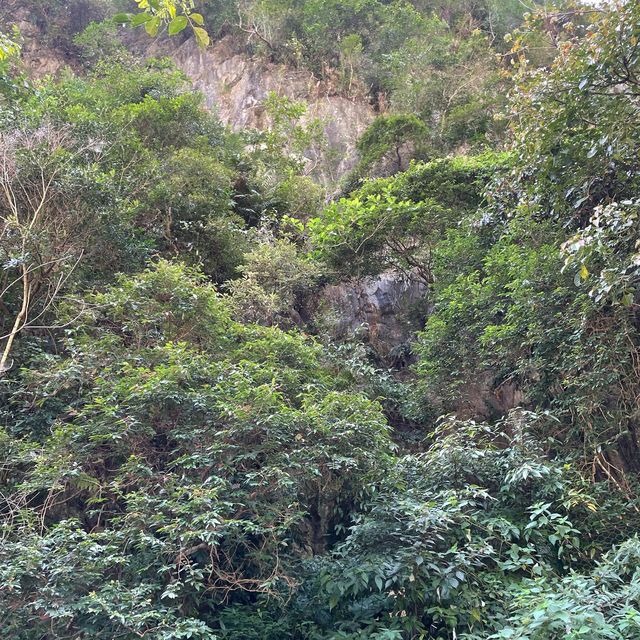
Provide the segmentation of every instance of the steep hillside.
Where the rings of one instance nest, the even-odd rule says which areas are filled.
[[[503,37],[522,22],[522,8],[517,0],[500,3],[489,0],[457,2],[389,3],[372,0],[353,4],[321,3],[316,6],[279,0],[219,3],[207,0],[199,4],[199,21],[206,21],[212,45],[199,49],[191,29],[184,29],[171,39],[155,25],[152,40],[144,32],[145,21],[139,21],[139,37],[133,37],[129,27],[116,27],[108,20],[120,9],[132,8],[123,0],[56,0],[44,3],[39,0],[11,0],[0,15],[0,24],[19,26],[23,43],[23,59],[32,76],[41,77],[70,65],[76,71],[117,50],[120,38],[140,57],[169,54],[205,96],[208,107],[215,106],[222,121],[237,129],[249,127],[268,128],[270,119],[263,108],[270,92],[308,105],[303,122],[321,121],[326,138],[321,151],[307,149],[308,171],[333,188],[349,172],[351,185],[366,176],[385,174],[407,167],[410,158],[426,158],[449,151],[499,145],[506,130],[494,117],[504,105],[504,84],[501,74],[511,58]],[[536,55],[542,63],[553,56],[553,42],[539,42]]]
[[[269,127],[269,115],[264,106],[270,92],[306,104],[306,114],[300,119],[303,124],[315,119],[321,122],[326,140],[321,159],[314,158],[320,167],[314,174],[327,185],[334,185],[348,172],[353,169],[357,161],[356,143],[375,117],[374,110],[365,96],[348,97],[329,80],[319,79],[306,69],[295,69],[281,63],[277,64],[259,57],[252,57],[238,49],[238,42],[228,36],[202,51],[192,38],[178,45],[168,40],[151,47],[143,39],[141,52],[145,55],[168,55],[193,83],[194,88],[205,96],[205,104],[218,114],[223,123],[230,125],[235,130],[250,128],[264,130]]]
[[[252,128],[264,131],[270,125],[264,104],[271,92],[306,105],[306,113],[300,120],[304,123],[316,120],[321,122],[325,138],[320,159],[317,152],[310,151],[310,162],[321,167],[313,175],[324,184],[333,188],[346,173],[353,169],[357,162],[356,142],[376,116],[366,96],[348,96],[330,81],[318,79],[310,70],[294,68],[246,53],[236,37],[226,36],[203,51],[192,38],[180,43],[164,38],[154,42],[144,35],[123,34],[125,43],[140,57],[169,56],[190,79],[195,89],[204,94],[206,106],[218,114],[222,122],[237,130]],[[79,47],[67,49],[53,42],[43,47],[43,31],[33,19],[33,13],[26,9],[18,9],[12,14],[24,40],[23,61],[31,77],[40,78],[50,75],[58,75],[67,65],[79,72],[83,71],[83,59]]]
[[[517,0],[7,0],[0,13],[0,640],[639,640],[640,632],[640,1],[527,3]]]

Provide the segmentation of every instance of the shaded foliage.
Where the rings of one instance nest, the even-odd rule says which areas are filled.
[[[311,179],[322,155],[321,123],[307,118],[305,105],[271,93],[266,101],[268,124],[263,132],[226,130],[168,60],[137,61],[119,47],[112,25],[96,23],[74,41],[85,54],[86,73],[24,84],[16,67],[18,33],[0,40],[3,103],[0,113],[0,346],[0,628],[11,638],[265,640],[571,639],[636,640],[640,633],[638,391],[639,275],[637,79],[640,3],[632,0],[594,11],[570,2],[521,16],[516,2],[265,2],[228,3],[210,31],[245,33],[254,52],[334,78],[350,96],[361,90],[390,98],[396,113],[379,117],[359,143],[364,168],[394,156],[402,170],[404,147],[429,158],[391,176],[368,181],[365,168],[345,187],[346,196],[318,212],[324,193]],[[384,370],[371,347],[350,336],[344,343],[329,338],[308,302],[324,284],[378,276],[388,271],[419,283],[425,295],[413,311],[423,327],[406,341],[401,370]],[[200,23],[193,5],[141,1],[126,22],[177,33]],[[510,149],[432,159],[438,151],[501,145],[509,121]],[[510,120],[493,118],[507,99],[495,89],[511,83]],[[510,52],[497,39],[514,26]],[[92,36],[114,46],[106,59]],[[221,4],[204,6],[204,20]]]

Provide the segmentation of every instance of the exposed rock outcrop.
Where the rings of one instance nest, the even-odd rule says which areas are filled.
[[[30,75],[34,78],[41,78],[51,75],[55,75],[68,66],[72,66],[73,61],[68,59],[64,52],[50,46],[43,45],[44,34],[29,16],[29,12],[24,9],[19,9],[12,17],[15,22],[15,26],[19,29],[22,48],[22,60]]]
[[[317,79],[310,71],[272,63],[263,58],[250,56],[232,36],[224,37],[203,51],[196,44],[193,38],[184,39],[161,37],[155,40],[138,31],[131,31],[125,35],[126,44],[140,56],[169,56],[192,81],[195,88],[203,93],[207,106],[217,112],[222,122],[237,130],[248,128],[264,129],[267,125],[267,116],[262,105],[269,92],[308,103],[308,111],[302,122],[317,118],[324,124],[327,146],[323,153],[321,165],[314,175],[327,185],[334,185],[357,161],[356,142],[375,117],[374,109],[365,97],[351,98],[341,94],[331,81]],[[79,61],[48,45],[43,45],[44,35],[26,13],[16,17],[24,39],[23,60],[33,78],[54,75],[66,66],[79,67]]]
[[[206,51],[199,49],[192,38],[178,44],[172,40],[162,40],[147,48],[147,53],[169,55],[192,80],[195,88],[204,94],[207,106],[216,110],[222,121],[237,130],[248,127],[262,129],[267,126],[266,115],[262,105],[269,92],[306,102],[308,106],[307,119],[318,118],[323,122],[329,150],[320,177],[327,183],[334,182],[356,165],[356,141],[375,117],[373,107],[364,99],[352,99],[339,94],[329,82],[319,80],[307,70],[298,70],[239,53],[231,38],[227,37],[209,47]]]
[[[424,298],[425,290],[424,285],[415,280],[409,279],[393,271],[388,271],[378,276],[366,278],[356,281],[327,286],[319,296],[316,320],[337,340],[349,339],[358,335],[364,339],[383,357],[394,356],[398,348],[407,342],[418,327],[412,321],[410,311],[412,306]]]

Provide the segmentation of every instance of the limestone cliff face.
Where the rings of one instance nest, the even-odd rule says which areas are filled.
[[[284,65],[276,64],[238,52],[231,38],[223,38],[202,52],[191,38],[179,44],[166,40],[146,48],[147,53],[169,55],[192,80],[195,88],[204,94],[207,106],[216,111],[223,122],[237,130],[247,127],[261,129],[267,126],[267,118],[262,105],[269,92],[306,102],[308,106],[307,118],[319,118],[323,123],[328,145],[327,158],[321,173],[322,180],[332,184],[353,167],[357,159],[355,145],[357,140],[375,117],[374,109],[364,98],[352,99],[339,94],[328,82],[319,80],[308,71],[293,69]]]
[[[217,112],[222,122],[236,130],[251,128],[264,129],[267,125],[267,118],[262,105],[269,92],[308,103],[307,120],[318,118],[323,124],[328,147],[315,174],[324,184],[335,186],[337,182],[357,161],[356,142],[375,116],[374,110],[365,97],[351,98],[341,94],[331,82],[320,80],[307,70],[296,69],[248,55],[231,35],[213,43],[204,51],[198,48],[193,38],[181,39],[163,37],[153,40],[140,31],[132,31],[125,35],[126,44],[139,56],[169,56],[192,81],[195,88],[204,94],[207,107]],[[49,46],[42,46],[43,35],[27,14],[18,16],[18,23],[24,38],[23,59],[32,76],[37,77],[56,74],[67,65],[81,72],[80,62]]]
[[[153,40],[138,30],[125,35],[126,44],[139,56],[169,56],[192,81],[194,88],[203,93],[208,107],[216,111],[223,123],[236,130],[247,128],[264,129],[267,125],[267,118],[262,105],[269,92],[308,103],[307,119],[319,118],[324,125],[327,147],[320,171],[316,173],[325,184],[334,184],[357,162],[355,143],[376,115],[365,97],[351,98],[340,94],[331,82],[320,80],[309,71],[272,63],[263,58],[248,56],[231,35],[213,43],[204,51],[198,48],[193,37],[185,40],[163,37]],[[81,65],[78,60],[49,46],[42,46],[43,35],[29,14],[22,12],[16,18],[24,39],[23,59],[32,76],[37,78],[58,73],[66,65],[81,71]]]
[[[352,340],[356,335],[368,342],[379,355],[392,360],[404,357],[397,349],[408,342],[418,328],[410,318],[411,307],[422,299],[426,292],[423,284],[416,280],[407,278],[396,272],[390,270],[379,275],[325,287],[319,296],[317,309],[315,313],[317,322],[337,340]]]
[[[74,61],[70,59],[61,51],[46,45],[43,46],[42,42],[44,35],[34,22],[28,11],[24,9],[18,9],[12,17],[20,33],[22,48],[22,60],[30,76],[34,78],[42,78],[50,75],[54,76],[66,67],[73,66]]]

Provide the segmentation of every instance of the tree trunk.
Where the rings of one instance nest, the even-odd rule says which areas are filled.
[[[23,298],[21,308],[17,315],[11,331],[8,336],[0,361],[0,377],[11,367],[7,365],[15,338],[22,328],[26,320],[30,302],[30,285],[27,265],[22,264]]]

